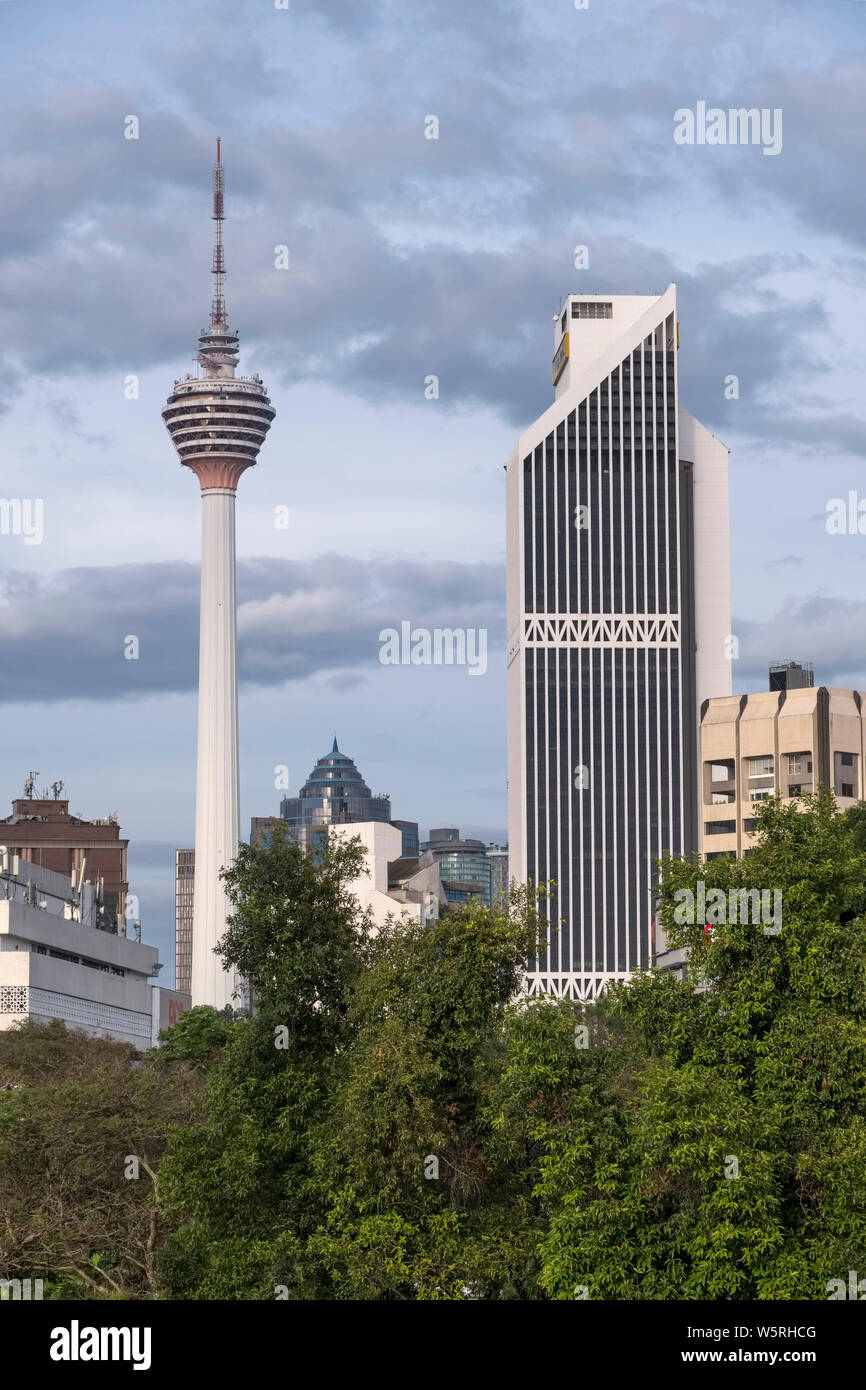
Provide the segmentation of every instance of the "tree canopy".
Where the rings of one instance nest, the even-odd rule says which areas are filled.
[[[347,889],[361,865],[359,844],[329,844],[311,857],[279,834],[268,847],[243,847],[226,880],[234,911],[220,949],[251,985],[256,1007],[248,1017],[194,1009],[165,1034],[161,1051],[144,1059],[52,1026],[41,1048],[32,1029],[0,1035],[0,1206],[7,1229],[0,1260],[10,1273],[62,1267],[91,1295],[209,1299],[822,1299],[829,1281],[866,1268],[866,868],[861,811],[841,816],[825,794],[787,805],[772,799],[756,810],[760,834],[747,858],[662,862],[656,912],[672,945],[688,948],[688,978],[653,969],[609,990],[596,1004],[522,997],[522,979],[539,937],[539,904],[523,889],[488,909],[477,901],[449,908],[435,924],[399,921],[375,932]],[[117,1182],[117,1156],[137,1151],[154,1175],[147,1185]],[[26,1153],[49,1155],[40,1173],[23,1173]],[[749,918],[742,905],[763,903],[775,914]],[[92,1271],[94,1255],[114,1281]]]

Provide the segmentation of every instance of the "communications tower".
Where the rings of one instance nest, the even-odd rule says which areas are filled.
[[[239,838],[239,798],[236,627],[235,495],[242,472],[254,465],[275,413],[259,375],[237,377],[238,335],[228,326],[225,302],[224,217],[224,168],[217,139],[217,160],[213,170],[213,210],[214,234],[210,325],[199,336],[199,376],[176,381],[162,415],[182,464],[198,477],[202,500],[202,531],[194,900],[191,987],[193,1005],[237,1005],[239,982],[234,972],[226,972],[214,948],[225,930],[228,904],[219,874],[236,856]]]

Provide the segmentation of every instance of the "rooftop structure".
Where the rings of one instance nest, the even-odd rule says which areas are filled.
[[[126,931],[127,867],[127,839],[121,838],[117,813],[93,820],[69,813],[69,801],[58,796],[64,784],[54,783],[55,795],[51,798],[34,796],[33,773],[26,783],[26,795],[13,801],[11,816],[0,820],[0,840],[12,854],[27,862],[63,875],[68,881],[72,873],[83,874],[85,881],[100,886],[100,911],[99,924],[103,930],[122,934]]]

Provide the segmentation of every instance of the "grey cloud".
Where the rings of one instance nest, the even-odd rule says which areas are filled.
[[[734,684],[736,691],[766,690],[768,666],[771,660],[790,658],[814,663],[816,684],[866,689],[866,601],[842,599],[830,596],[815,595],[800,599],[791,599],[768,621],[755,624],[735,623],[734,628],[741,638],[740,655],[734,666]]]
[[[230,71],[234,125],[227,143],[229,307],[257,366],[282,363],[282,380],[327,380],[372,400],[418,400],[429,374],[440,377],[440,407],[491,405],[519,429],[549,402],[550,316],[564,291],[586,286],[570,267],[575,242],[591,244],[593,289],[606,292],[680,285],[684,346],[680,361],[684,401],[718,433],[738,429],[782,442],[791,436],[783,416],[762,407],[762,397],[796,370],[827,371],[806,344],[827,313],[814,294],[784,297],[761,283],[779,270],[811,271],[810,261],[765,254],[685,273],[675,258],[609,227],[632,228],[634,207],[701,195],[702,184],[719,187],[736,207],[758,200],[813,197],[804,173],[820,158],[838,183],[854,137],[821,107],[820,133],[785,144],[786,174],[768,185],[768,159],[690,162],[671,139],[672,111],[715,70],[708,54],[723,45],[733,76],[758,64],[734,23],[742,8],[723,5],[711,21],[691,6],[653,5],[592,29],[596,61],[584,72],[583,14],[562,21],[561,57],[585,78],[554,85],[528,76],[549,71],[549,43],[524,3],[470,6],[451,0],[420,16],[398,3],[360,5],[337,0],[293,16],[291,22],[324,26],[314,61],[328,74],[328,31],[339,43],[340,100],[299,118],[286,17],[224,0],[195,8],[178,44],[154,37],[140,84],[57,86],[51,140],[45,140],[45,108],[37,102],[15,108],[0,237],[0,334],[26,369],[63,375],[106,368],[130,371],[189,356],[208,301],[208,169],[212,158],[213,92],[228,90],[219,73]],[[819,79],[795,73],[783,90],[805,120],[823,98]],[[828,424],[817,413],[809,426],[844,449],[854,430],[830,405]],[[741,377],[741,398],[732,413],[721,389],[729,371]],[[859,111],[856,83],[845,78],[841,94],[846,121]],[[130,111],[142,117],[141,141],[122,139],[122,119]],[[423,117],[433,110],[443,121],[440,141],[423,139]],[[749,37],[761,56],[769,22],[753,18]],[[289,243],[292,271],[274,271],[273,248]],[[750,89],[774,91],[773,81],[752,75]],[[625,71],[650,74],[621,85]]]
[[[119,698],[196,688],[199,570],[192,564],[163,563],[74,569],[47,577],[6,571],[0,583],[0,702]],[[379,559],[367,561],[325,554],[306,564],[275,560],[240,561],[238,568],[239,677],[250,686],[272,686],[322,673],[344,690],[378,665],[380,630],[407,620],[418,627],[485,627],[491,650],[504,643],[504,576],[499,565]],[[124,644],[129,635],[139,638],[139,659],[125,660]]]

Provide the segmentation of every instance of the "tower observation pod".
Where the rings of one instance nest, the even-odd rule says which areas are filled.
[[[224,168],[218,139],[213,178],[213,210],[214,232],[210,326],[201,332],[196,360],[202,370],[198,377],[176,381],[162,414],[181,463],[198,477],[202,500],[202,529],[195,860],[191,992],[193,1005],[210,1005],[218,1009],[240,1003],[240,984],[234,972],[227,972],[214,948],[225,931],[228,905],[219,872],[235,859],[239,837],[239,802],[236,619],[235,498],[240,475],[255,463],[275,413],[259,375],[237,377],[238,335],[228,326],[225,303],[224,216]]]

